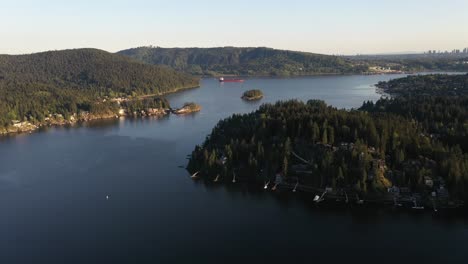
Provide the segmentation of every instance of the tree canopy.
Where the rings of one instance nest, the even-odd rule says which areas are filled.
[[[338,110],[322,101],[312,100],[306,103],[298,101],[277,102],[276,104],[264,104],[256,112],[242,115],[234,115],[218,123],[202,145],[195,148],[187,167],[190,172],[200,171],[200,175],[206,180],[211,181],[218,175],[227,182],[231,180],[233,171],[242,176],[247,181],[261,183],[276,173],[296,178],[303,184],[319,188],[332,187],[338,189],[345,189],[364,194],[373,194],[384,193],[390,186],[396,186],[427,195],[443,187],[448,189],[452,198],[468,200],[467,106],[467,98],[461,94],[463,89],[459,88],[456,96],[452,94],[453,86],[446,83],[451,82],[457,85],[463,85],[468,75],[438,76],[420,77],[425,81],[417,80],[412,77],[391,82],[416,83],[393,99],[382,99],[375,103],[366,101],[360,110]],[[408,97],[408,89],[428,95]],[[427,180],[437,183],[432,187],[427,186]],[[440,95],[442,91],[449,91],[448,95]],[[393,87],[389,82],[381,85]]]

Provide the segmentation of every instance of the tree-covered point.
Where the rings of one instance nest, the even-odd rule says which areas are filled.
[[[49,114],[61,114],[66,117],[81,111],[100,112],[115,111],[116,104],[106,99],[111,98],[143,95],[150,94],[161,94],[199,85],[198,79],[162,66],[149,65],[123,56],[94,49],[80,49],[76,50],[53,51],[26,55],[0,55],[0,127],[10,125],[12,120],[40,122]]]
[[[257,89],[252,89],[254,90],[249,90],[244,92],[242,96],[243,99],[250,100],[257,100],[263,98],[263,93],[262,91]]]
[[[121,107],[127,111],[128,113],[132,113],[137,112],[146,111],[149,109],[170,109],[170,105],[169,101],[165,98],[159,97],[149,97],[151,98],[146,98],[138,100],[130,100],[124,101],[121,103]]]
[[[380,82],[376,85],[386,93],[393,95],[408,96],[420,96],[425,95],[434,96],[438,95],[447,96],[453,96],[468,95],[468,74],[458,75],[435,74],[433,75],[419,75],[409,76],[404,78],[394,79],[387,82]]]
[[[246,75],[278,76],[299,75],[332,74],[360,73],[367,71],[367,67],[360,66],[353,63],[348,59],[336,56],[325,55],[267,48],[241,48],[231,47],[209,48],[170,48],[148,47],[141,47],[120,51],[119,53],[151,64],[166,65],[178,70],[197,75]]]
[[[456,198],[467,198],[468,178],[468,155],[457,146],[449,147],[432,137],[417,123],[396,115],[381,113],[371,114],[366,112],[341,110],[328,106],[323,101],[310,101],[306,103],[294,101],[263,105],[257,112],[241,115],[235,115],[219,122],[201,146],[197,146],[193,152],[187,168],[192,173],[199,171],[199,175],[209,182],[219,176],[225,182],[231,181],[235,171],[240,179],[251,182],[264,183],[265,179],[280,171],[287,178],[297,178],[300,183],[318,188],[332,187],[338,189],[350,189],[363,194],[376,194],[385,192],[391,186],[407,187],[414,191],[423,192],[428,187],[424,184],[427,178],[442,184],[446,182],[452,196]]]

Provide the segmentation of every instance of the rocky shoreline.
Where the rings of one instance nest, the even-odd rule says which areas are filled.
[[[244,100],[251,101],[261,100],[263,97],[263,95],[259,95],[261,96],[256,96],[252,97],[244,96],[240,97]]]
[[[72,115],[69,119],[65,119],[62,115],[58,114],[50,115],[42,122],[38,122],[22,121],[24,122],[15,121],[14,124],[6,128],[0,128],[0,135],[3,135],[19,133],[30,133],[40,128],[45,127],[55,126],[72,125],[78,123],[86,122],[94,120],[116,118],[120,116],[115,113],[108,113],[96,115],[87,113],[83,113],[78,115],[76,114]]]
[[[172,113],[179,115],[187,114],[201,111],[201,106],[197,104],[193,103],[185,103],[183,107],[176,109],[172,110]]]
[[[92,114],[87,112],[83,112],[79,114],[75,114],[66,119],[60,114],[52,114],[45,118],[44,122],[37,122],[35,123],[27,121],[19,122],[21,121],[16,121],[10,126],[6,128],[0,128],[0,135],[4,135],[22,133],[30,133],[43,127],[57,126],[70,125],[96,120],[109,119],[123,117],[127,116],[138,117],[162,116],[170,113],[170,109],[164,109],[148,108],[150,109],[143,110],[139,112],[128,113],[125,109],[120,109],[118,113],[111,112],[99,114]]]
[[[70,125],[96,120],[117,118],[124,117],[156,117],[168,115],[172,113],[179,115],[187,114],[200,111],[202,106],[192,103],[188,103],[180,108],[175,109],[167,108],[149,108],[142,110],[130,112],[126,109],[120,108],[118,112],[111,112],[100,114],[93,114],[86,112],[82,112],[79,114],[74,114],[67,119],[60,114],[51,114],[42,122],[18,121],[14,121],[12,125],[6,128],[0,128],[0,136],[9,134],[30,133],[43,127]]]

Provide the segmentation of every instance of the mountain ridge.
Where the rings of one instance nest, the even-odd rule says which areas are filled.
[[[117,52],[119,54],[127,56],[147,63],[159,65],[167,65],[177,70],[196,75],[218,76],[223,75],[268,76],[312,75],[360,73],[365,71],[367,67],[361,67],[347,58],[329,55],[297,51],[284,50],[262,47],[224,47],[202,48],[165,48],[148,46],[150,47],[140,47],[128,49]]]

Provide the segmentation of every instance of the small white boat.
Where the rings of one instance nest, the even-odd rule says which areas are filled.
[[[317,195],[314,197],[314,202],[318,203],[324,201],[324,197],[327,192],[328,191],[324,191],[320,197]]]
[[[197,176],[199,173],[199,171],[197,172],[192,175],[191,174],[191,178],[197,178]]]
[[[297,182],[293,190],[291,191],[296,192],[296,190],[298,186],[299,182]]]

